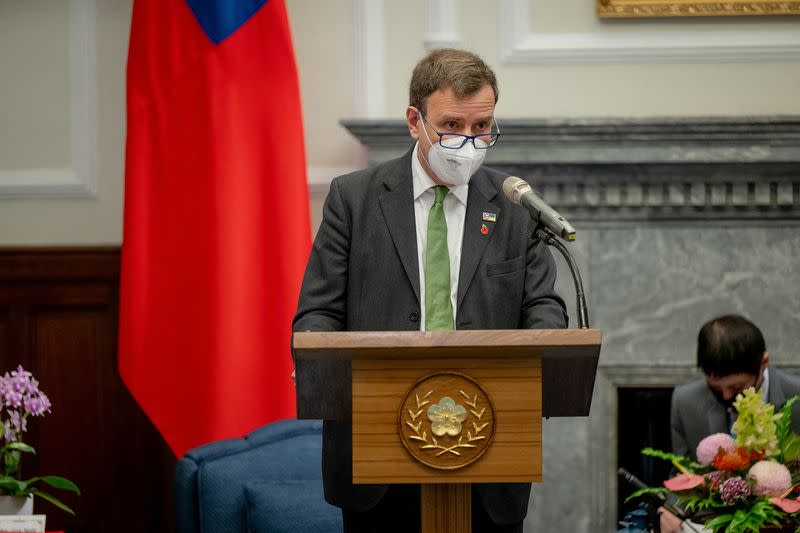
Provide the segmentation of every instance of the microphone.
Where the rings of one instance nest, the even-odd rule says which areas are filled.
[[[567,221],[556,211],[544,202],[538,194],[534,192],[530,185],[519,177],[510,176],[503,182],[503,191],[512,202],[528,209],[533,220],[567,241],[574,241],[577,234],[571,224]]]
[[[641,490],[647,488],[647,485],[640,480],[634,475],[625,468],[620,467],[618,470],[618,475],[631,485],[637,490]],[[653,495],[663,502],[667,499],[663,494],[657,493]]]
[[[686,526],[693,531],[698,531],[697,527],[686,521],[688,518],[684,510],[677,507],[662,493],[651,493],[648,496],[655,505],[662,506],[668,511],[678,517]],[[621,466],[618,470],[618,475],[638,490],[648,487],[633,474]]]

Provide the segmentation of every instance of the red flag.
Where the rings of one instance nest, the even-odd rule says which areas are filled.
[[[310,245],[310,226],[299,88],[285,5],[282,0],[135,0],[128,58],[125,210],[122,258],[119,344],[119,369],[124,382],[177,456],[200,444],[241,435],[270,421],[296,416],[290,350],[291,322]]]

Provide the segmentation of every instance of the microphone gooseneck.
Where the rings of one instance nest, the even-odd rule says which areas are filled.
[[[577,263],[562,242],[558,239],[557,235],[568,241],[574,241],[576,234],[574,228],[556,211],[546,204],[542,198],[534,192],[531,186],[519,177],[510,176],[503,181],[503,191],[510,201],[524,207],[529,211],[531,218],[524,232],[527,237],[539,240],[545,244],[556,248],[566,261],[570,269],[576,289],[576,304],[579,328],[584,329],[589,328],[588,311],[582,280]]]
[[[578,327],[583,329],[589,328],[588,311],[585,294],[581,277],[578,266],[574,259],[566,247],[556,236],[553,232],[532,220],[531,220],[524,233],[530,238],[536,239],[558,250],[564,258],[570,269],[574,283],[576,292],[576,308],[578,316]]]

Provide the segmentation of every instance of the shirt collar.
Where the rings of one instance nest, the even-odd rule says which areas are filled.
[[[415,201],[430,188],[436,185],[421,165],[418,154],[419,148],[419,142],[417,142],[412,153],[412,169],[413,191],[413,197]],[[462,205],[466,206],[468,194],[468,190],[469,184],[455,186],[449,187],[450,192],[455,196]]]
[[[765,403],[768,403],[769,385],[769,375],[768,368],[765,368],[763,375],[764,378],[761,386],[762,398]]]

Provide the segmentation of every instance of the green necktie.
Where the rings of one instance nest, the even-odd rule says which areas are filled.
[[[445,186],[434,186],[435,199],[429,213],[427,232],[427,242],[425,272],[425,331],[454,329],[453,316],[450,295],[450,266],[447,235],[447,228],[443,205],[443,201],[449,189]]]

